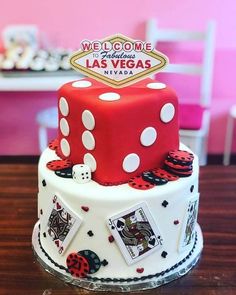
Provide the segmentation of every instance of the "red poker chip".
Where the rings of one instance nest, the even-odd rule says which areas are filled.
[[[69,254],[66,261],[67,267],[69,271],[72,276],[77,277],[83,278],[86,277],[89,272],[89,266],[88,262],[85,257],[82,256],[77,253],[72,253],[70,254]]]
[[[168,161],[172,162],[174,164],[182,166],[187,166],[192,165],[192,162],[194,161],[187,161],[179,160],[172,158],[168,155],[166,159]]]
[[[176,175],[174,175],[170,173],[163,169],[159,168],[152,170],[153,174],[154,174],[159,177],[165,179],[169,181],[175,181],[179,179],[180,178]]]
[[[148,182],[143,179],[142,176],[135,176],[137,177],[132,177],[128,182],[129,186],[136,189],[143,190],[147,190],[153,188],[155,185]]]
[[[181,171],[186,171],[184,172],[191,170],[192,170],[192,165],[189,165],[185,166],[176,164],[172,162],[167,159],[167,160],[164,161],[164,164],[172,169],[175,169]]]
[[[59,145],[59,140],[57,139],[55,139],[51,141],[48,146],[51,150],[55,150],[56,151],[58,149]]]
[[[185,172],[180,171],[173,169],[172,169],[168,167],[165,168],[169,171],[168,172],[172,173],[177,176],[182,177],[187,177],[192,175],[192,170]]]
[[[46,164],[47,168],[53,171],[55,171],[67,168],[72,167],[72,162],[67,159],[63,160],[53,160],[49,162]]]
[[[187,161],[185,162],[193,161],[194,157],[194,155],[193,154],[188,152],[189,151],[179,150],[173,150],[169,152],[169,156],[174,159],[176,159],[182,161]]]

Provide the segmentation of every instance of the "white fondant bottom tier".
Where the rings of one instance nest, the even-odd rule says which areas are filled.
[[[174,279],[180,276],[180,270],[185,274],[196,262],[202,249],[202,237],[200,229],[196,225],[198,201],[199,197],[198,186],[199,167],[197,157],[193,162],[193,174],[189,177],[181,178],[176,181],[169,181],[166,185],[157,186],[148,190],[137,190],[126,184],[115,186],[103,186],[93,181],[83,184],[78,184],[71,178],[61,178],[46,167],[46,163],[58,158],[53,150],[46,149],[40,159],[39,168],[38,214],[40,221],[40,231],[35,226],[33,241],[33,246],[40,260],[45,267],[56,274],[66,275],[68,281],[89,289],[97,289],[93,285],[101,284],[122,285],[123,279],[126,284],[145,282],[150,278],[155,281],[154,287],[160,285],[160,279],[165,283],[171,280],[166,277]],[[129,208],[140,207],[147,216],[141,220],[140,224],[148,227],[142,229],[142,237],[136,229],[132,228],[133,232],[137,234],[137,239],[129,239],[130,231],[126,232],[126,237],[121,237],[120,231],[108,225],[118,213],[122,217],[122,212],[126,212],[126,217],[132,215]],[[87,250],[95,254],[99,259],[100,266],[89,272],[87,279],[76,278],[69,273],[67,266],[67,258],[72,253],[80,253]],[[69,212],[70,219],[67,224],[56,219],[51,222],[53,207],[57,212],[56,203],[64,211],[64,215]],[[148,230],[150,244],[141,243],[142,250],[136,242],[146,238],[144,230]],[[56,241],[51,229],[63,232],[63,237]],[[150,232],[158,239],[158,243],[152,244]],[[137,224],[130,216],[129,222]],[[152,284],[147,286],[141,289],[151,288]],[[163,274],[156,278],[155,274]],[[181,145],[181,149],[188,149]],[[133,245],[126,246],[129,242]]]
[[[50,258],[46,252],[42,247],[39,232],[39,220],[35,225],[32,237],[32,241],[34,252],[39,262],[44,268],[46,271],[64,281],[73,285],[84,288],[88,290],[99,291],[128,292],[132,291],[152,289],[168,283],[181,277],[188,273],[196,264],[200,258],[203,246],[203,239],[200,226],[197,223],[195,241],[193,247],[185,258],[164,271],[148,276],[139,278],[121,279],[104,278],[102,279],[95,278],[74,278],[59,265],[56,265],[54,261]]]

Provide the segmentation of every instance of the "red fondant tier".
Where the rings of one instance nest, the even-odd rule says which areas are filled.
[[[84,163],[91,167],[93,180],[103,184],[117,184],[127,182],[132,177],[137,175],[146,170],[161,166],[169,151],[178,148],[179,144],[178,111],[178,102],[175,92],[168,87],[151,79],[146,79],[127,87],[116,89],[105,85],[92,79],[87,78],[83,80],[65,84],[59,91],[59,145],[58,154],[61,158],[70,160],[73,164]]]

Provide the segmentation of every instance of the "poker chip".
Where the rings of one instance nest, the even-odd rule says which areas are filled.
[[[67,168],[58,170],[55,171],[55,173],[56,175],[63,178],[72,178],[72,167]]]
[[[150,189],[154,187],[154,185],[149,182],[145,181],[141,176],[135,176],[137,177],[132,177],[128,182],[129,186],[131,186],[133,188],[141,190],[146,190]]]
[[[153,173],[151,171],[147,171],[147,172],[142,173],[142,176],[143,180],[144,180],[150,183],[150,184],[157,185],[163,185],[167,183],[168,181],[167,179],[161,178],[157,176]]]
[[[164,161],[164,164],[171,168],[177,169],[180,170],[184,170],[186,171],[192,169],[192,161],[190,165],[186,165],[186,166],[178,164],[176,164],[171,161],[167,159]]]
[[[46,164],[47,168],[53,171],[55,171],[67,168],[72,167],[72,163],[67,159],[63,160],[53,160],[49,162]]]
[[[55,139],[51,141],[48,146],[51,150],[57,150],[59,146],[59,140],[57,139]]]
[[[179,177],[175,175],[168,173],[166,170],[159,168],[152,170],[152,173],[157,176],[161,178],[165,179],[169,181],[175,181],[179,179]]]
[[[174,158],[172,158],[168,155],[166,159],[168,161],[172,162],[174,164],[182,166],[187,166],[192,165],[192,161],[183,161],[183,160],[181,161]]]
[[[193,161],[194,157],[194,155],[193,154],[188,152],[189,151],[179,150],[173,150],[169,152],[169,155],[171,158],[183,161],[190,162],[188,161]]]
[[[90,271],[88,262],[85,257],[81,255],[78,253],[72,253],[68,255],[66,262],[68,270],[72,276],[83,278],[86,277],[89,272]]]
[[[99,258],[96,253],[90,250],[81,250],[83,251],[79,251],[78,254],[85,258],[89,265],[89,272],[87,273],[91,274],[95,273],[99,270],[101,266],[101,262]]]
[[[174,151],[170,151],[165,161],[164,162],[164,166],[163,168],[170,173],[176,176],[181,177],[187,177],[192,175],[193,168],[192,164],[193,164],[194,155],[193,154],[188,152],[189,151],[177,150],[172,150]]]
[[[169,172],[177,176],[182,177],[188,177],[192,175],[192,170],[186,171],[186,172],[173,169],[170,168],[166,166],[165,165],[165,169]]]

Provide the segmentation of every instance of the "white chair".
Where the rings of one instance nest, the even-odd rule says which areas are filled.
[[[208,24],[205,32],[188,31],[165,29],[158,28],[156,20],[151,19],[147,21],[146,30],[146,41],[151,42],[154,47],[158,48],[159,42],[176,42],[199,41],[203,43],[203,52],[202,63],[196,64],[197,63],[170,64],[165,68],[163,72],[190,75],[200,75],[201,84],[200,89],[199,103],[191,104],[191,99],[188,99],[189,103],[185,104],[180,104],[180,137],[181,141],[193,150],[199,157],[200,164],[205,165],[207,161],[207,141],[209,130],[211,97],[214,50],[215,22],[211,20]],[[181,97],[181,93],[177,94]]]
[[[48,138],[47,129],[57,129],[58,127],[58,112],[57,107],[49,107],[51,108],[44,109],[38,112],[36,116],[36,121],[38,125],[39,129],[38,128],[38,133],[39,149],[41,153],[45,150],[48,145]],[[75,80],[79,80],[83,78],[84,78],[84,76],[76,73],[75,75],[71,76],[67,75],[63,76],[59,76],[59,79],[56,83],[55,90],[61,85]],[[59,80],[59,85],[58,84],[57,86]]]
[[[58,126],[58,112],[57,107],[52,107],[43,110],[38,113],[36,117],[36,120],[39,126],[38,132],[39,148],[41,153],[43,152],[48,145],[48,138],[47,129],[50,128],[56,129]]]
[[[236,105],[235,105],[231,107],[229,112],[227,126],[226,130],[225,145],[223,161],[223,164],[226,166],[230,164],[230,160],[231,152],[233,137],[234,125],[236,121]]]

